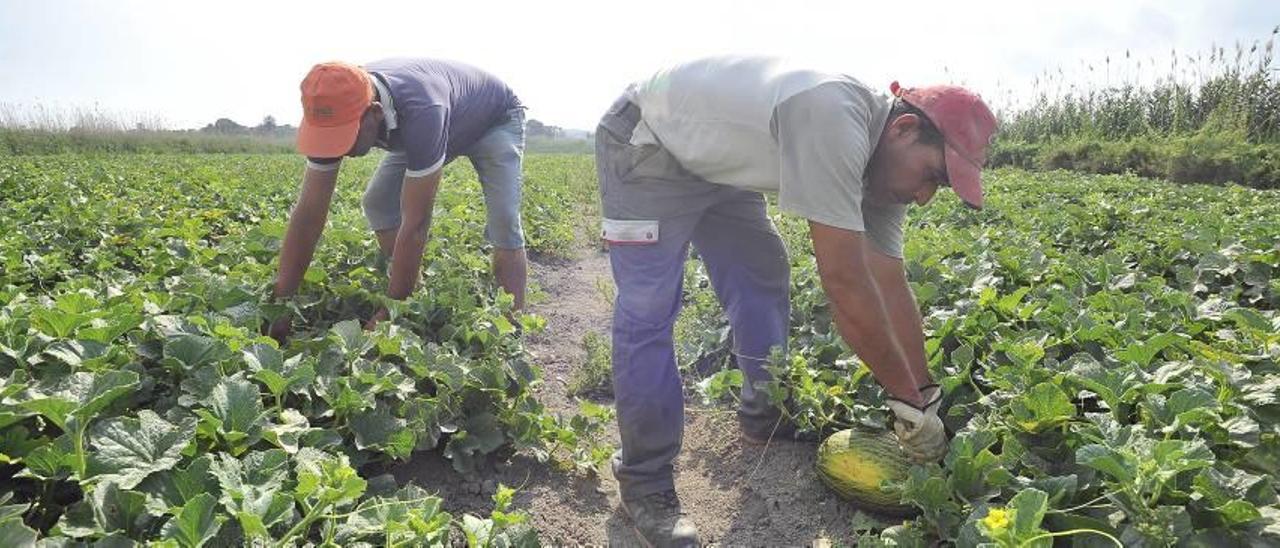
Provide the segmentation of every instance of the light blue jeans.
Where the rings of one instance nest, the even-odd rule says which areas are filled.
[[[522,193],[522,164],[525,142],[525,113],[523,107],[509,110],[506,121],[492,128],[475,143],[461,154],[470,160],[481,182],[487,213],[485,236],[491,244],[500,249],[519,249],[525,247],[520,212]],[[389,230],[398,227],[401,221],[400,195],[408,160],[403,152],[391,151],[385,155],[369,183],[363,196],[363,209],[371,229],[375,231]]]

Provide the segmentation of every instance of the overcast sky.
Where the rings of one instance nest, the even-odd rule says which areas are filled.
[[[252,126],[270,113],[281,123],[296,123],[301,116],[297,85],[313,63],[336,59],[358,63],[389,56],[430,56],[463,60],[493,72],[511,84],[537,119],[560,126],[588,129],[625,85],[668,63],[717,53],[762,53],[793,57],[853,75],[879,89],[896,79],[908,86],[943,81],[963,82],[991,98],[998,88],[1019,89],[1040,71],[1125,53],[1167,60],[1171,48],[1189,52],[1265,38],[1280,21],[1280,0],[1216,0],[925,2],[652,0],[387,2],[177,1],[0,0],[0,103],[68,108],[97,105],[109,111],[153,114],[172,127],[200,127],[221,116]]]

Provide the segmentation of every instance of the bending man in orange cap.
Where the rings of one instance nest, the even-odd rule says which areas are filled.
[[[493,267],[498,284],[513,296],[516,309],[523,307],[527,268],[520,214],[525,118],[523,105],[508,86],[486,71],[458,62],[427,59],[387,59],[358,66],[337,62],[315,65],[301,84],[304,113],[298,135],[298,150],[308,157],[301,193],[291,216],[282,248],[274,295],[278,298],[294,295],[311,260],[325,223],[342,157],[360,157],[376,146],[388,151],[368,185],[363,200],[364,212],[384,256],[392,258],[387,293],[393,299],[405,299],[416,285],[443,166],[458,156],[468,156],[479,176],[487,208],[486,238],[494,246]],[[271,335],[281,341],[289,332],[289,318],[283,318],[271,326]],[[369,322],[370,327],[387,315],[382,309]]]

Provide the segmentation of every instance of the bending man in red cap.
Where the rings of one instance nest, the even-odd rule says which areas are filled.
[[[684,400],[671,335],[680,306],[683,266],[690,243],[697,248],[733,331],[733,355],[745,378],[738,417],[745,441],[756,443],[797,434],[755,385],[769,380],[763,363],[773,347],[785,345],[789,322],[789,262],[784,244],[767,215],[763,192],[776,193],[779,210],[807,218],[821,282],[831,302],[836,327],[889,394],[898,437],[908,456],[923,463],[943,457],[948,443],[937,409],[942,394],[927,370],[921,318],[902,266],[903,221],[908,204],[927,204],[939,186],[949,186],[972,208],[983,206],[979,172],[997,122],[978,96],[954,86],[893,90],[895,97],[885,98],[851,77],[808,69],[770,58],[722,57],[699,60],[669,68],[630,86],[602,118],[595,139],[606,238],[617,292],[613,323],[613,376],[622,448],[612,459],[623,505],[643,539],[655,546],[696,546],[696,528],[681,512],[673,481],[672,463],[681,448]]]
[[[282,248],[274,293],[277,298],[293,296],[311,260],[325,222],[342,157],[360,157],[376,146],[388,151],[368,185],[363,198],[364,213],[385,257],[392,258],[387,293],[393,299],[405,299],[416,285],[443,166],[458,156],[467,156],[478,173],[487,209],[486,239],[494,246],[493,267],[498,284],[513,296],[516,308],[523,307],[527,268],[520,214],[525,119],[524,108],[510,88],[490,73],[458,62],[426,59],[387,59],[359,66],[335,62],[315,65],[301,84],[304,113],[298,135],[298,150],[308,158],[301,194],[291,216]],[[270,334],[280,340],[289,333],[289,317],[273,324]],[[378,311],[368,325],[385,318],[385,310]]]

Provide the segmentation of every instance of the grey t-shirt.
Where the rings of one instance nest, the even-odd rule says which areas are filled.
[[[664,69],[630,86],[627,97],[640,108],[641,118],[631,136],[629,145],[660,145],[689,171],[710,182],[765,192],[777,192],[780,209],[828,225],[864,233],[886,254],[901,258],[905,205],[877,203],[865,192],[864,171],[888,116],[890,101],[850,76],[813,69],[784,59],[750,56],[724,56],[699,59]]]
[[[893,257],[902,258],[903,228],[907,205],[881,202],[866,192],[865,168],[887,120],[889,107],[886,101],[855,82],[827,82],[790,97],[775,108],[773,126],[779,149],[780,173],[778,204],[780,209],[826,225],[865,233],[880,250]]]

